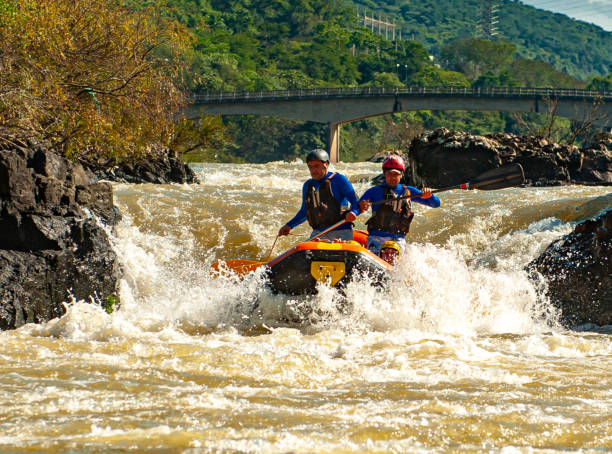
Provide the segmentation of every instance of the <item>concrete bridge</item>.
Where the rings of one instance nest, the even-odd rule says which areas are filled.
[[[194,95],[184,112],[188,118],[198,118],[204,115],[268,115],[329,124],[329,137],[328,148],[331,160],[336,163],[339,159],[339,133],[341,124],[369,117],[407,111],[426,110],[444,110],[533,112],[547,114],[554,108],[556,115],[579,121],[590,119],[596,124],[604,128],[612,128],[612,91],[603,92],[575,89],[564,89],[501,87],[472,88],[468,87],[400,87],[385,88],[369,87],[353,87],[349,88],[326,88],[247,92],[198,93]]]

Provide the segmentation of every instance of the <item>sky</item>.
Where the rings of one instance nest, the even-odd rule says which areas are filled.
[[[593,23],[608,31],[612,31],[612,0],[522,0],[522,3],[546,10],[564,14],[572,18],[587,22]]]

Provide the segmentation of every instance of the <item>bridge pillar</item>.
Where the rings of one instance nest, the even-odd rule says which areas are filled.
[[[340,123],[329,123],[329,127],[328,150],[331,163],[339,162],[340,154]]]

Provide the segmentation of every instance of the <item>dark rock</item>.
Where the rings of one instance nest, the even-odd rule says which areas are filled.
[[[580,164],[573,174],[573,178],[577,183],[590,184],[588,183],[607,184],[612,184],[612,151],[597,149],[584,149],[582,153]]]
[[[78,299],[104,298],[116,293],[119,274],[118,264],[105,230],[95,217],[112,227],[120,216],[112,201],[112,186],[108,183],[98,183],[93,173],[40,146],[29,145],[0,148],[0,329],[11,329],[30,322],[43,322],[65,313],[64,302],[70,301],[71,296]]]
[[[501,133],[483,136],[451,131],[445,128],[439,128],[414,139],[408,152],[409,167],[405,176],[405,182],[420,186],[442,187],[462,183],[487,170],[511,163],[520,163],[524,168],[527,186],[545,186],[567,184],[612,184],[612,151],[607,149],[607,139],[602,136],[598,142],[590,147],[579,149],[575,146],[552,143],[542,137],[523,136]]]
[[[542,255],[528,265],[527,269],[533,277],[543,276],[547,283],[546,293],[552,304],[561,310],[563,320],[569,327],[589,323],[600,325],[612,325],[612,210],[608,210],[600,216],[577,225],[572,233],[551,244]]]
[[[130,183],[154,183],[158,184],[183,183],[197,183],[199,182],[194,172],[186,163],[182,161],[174,151],[161,148],[149,155],[134,162],[127,162],[117,166],[100,168],[90,164],[90,167],[98,178],[115,182]]]

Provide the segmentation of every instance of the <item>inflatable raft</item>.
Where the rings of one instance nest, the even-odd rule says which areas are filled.
[[[373,285],[382,286],[386,282],[391,265],[366,249],[367,232],[356,230],[354,234],[354,240],[349,242],[309,241],[302,242],[268,262],[260,262],[248,260],[230,260],[213,264],[210,271],[214,274],[221,274],[232,273],[236,275],[243,276],[264,266],[267,282],[273,292],[292,295],[317,293],[317,283],[324,283],[333,287],[341,289],[345,287],[347,283],[354,279],[365,279]]]
[[[351,242],[306,241],[297,245],[283,254],[266,263],[268,283],[273,292],[293,295],[316,293],[317,283],[322,282],[333,287],[342,288],[353,279],[366,279],[374,285],[383,285],[387,278],[391,265],[381,259],[366,249],[362,245]]]

